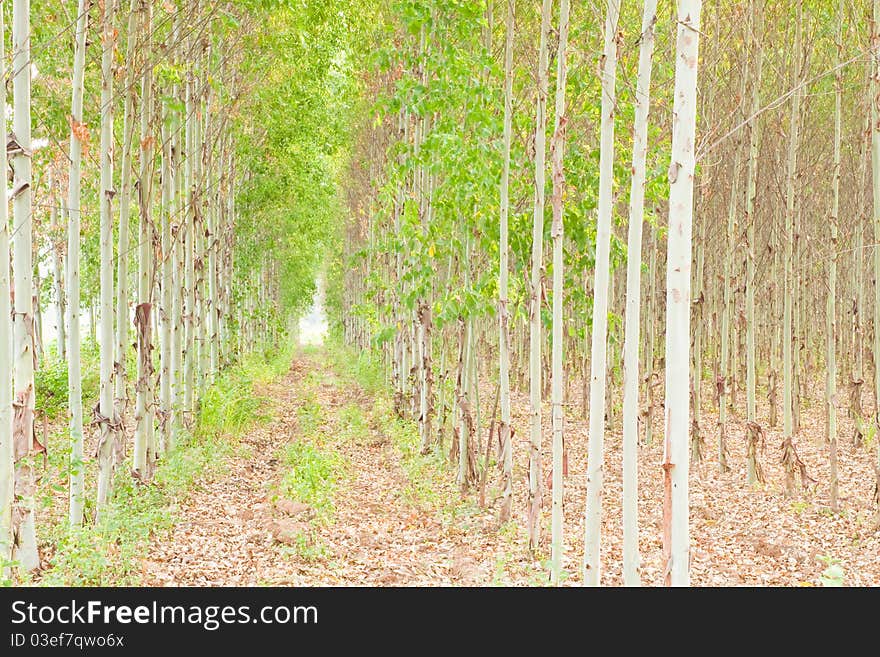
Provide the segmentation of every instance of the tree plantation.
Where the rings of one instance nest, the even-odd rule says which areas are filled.
[[[0,29],[7,202],[0,211],[0,582],[11,585],[372,585],[879,586],[880,576],[880,0],[601,0],[290,0],[3,0]]]

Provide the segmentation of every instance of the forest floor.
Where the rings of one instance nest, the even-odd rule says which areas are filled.
[[[415,423],[397,419],[377,374],[359,366],[358,357],[321,348],[300,351],[286,376],[259,389],[260,395],[271,400],[271,421],[251,429],[210,478],[203,479],[180,507],[176,524],[168,535],[157,536],[142,563],[142,584],[156,585],[546,585],[545,553],[527,553],[524,514],[527,491],[527,431],[517,432],[514,521],[497,526],[497,476],[493,467],[485,509],[478,506],[475,492],[462,498],[442,455],[420,456]],[[761,459],[767,483],[755,487],[745,484],[744,426],[734,417],[729,427],[730,472],[718,473],[711,429],[707,433],[704,462],[691,468],[692,583],[696,585],[760,585],[819,586],[830,559],[842,567],[844,585],[880,585],[880,537],[871,500],[874,482],[871,450],[851,447],[841,439],[841,511],[834,515],[827,506],[827,448],[805,429],[796,445],[810,475],[820,482],[790,499],[783,496],[777,431],[770,429]],[[640,544],[643,584],[661,584],[661,439],[640,448]],[[583,538],[586,426],[579,417],[567,421],[570,469],[566,481],[566,584],[579,583]],[[611,430],[607,436],[603,531],[603,584],[621,584],[620,436]],[[516,395],[513,426],[527,427],[526,397]],[[806,408],[803,424],[821,430],[820,408]],[[710,413],[703,416],[703,427],[716,427]],[[543,544],[548,551],[549,531],[545,531]]]

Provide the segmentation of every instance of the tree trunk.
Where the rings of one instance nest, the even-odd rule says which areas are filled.
[[[613,203],[614,115],[616,103],[616,73],[618,58],[618,23],[620,11],[619,0],[608,0],[604,37],[600,140],[599,187],[593,303],[590,388],[589,436],[585,536],[584,585],[599,586],[601,579],[601,561],[600,540],[603,476],[605,415],[605,388],[611,227]]]
[[[15,501],[15,451],[13,445],[13,332],[11,298],[12,289],[10,274],[10,241],[7,203],[0,203],[0,563],[0,579],[8,576],[8,564],[12,559],[14,540],[12,512]],[[5,13],[0,11],[0,79],[6,80],[5,37]],[[6,126],[6,84],[0,86],[0,125]],[[7,171],[7,153],[4,147],[0,152],[0,171]]]
[[[510,314],[508,304],[509,255],[508,235],[510,156],[512,133],[512,113],[513,49],[515,22],[515,0],[507,0],[506,36],[505,45],[504,119],[503,138],[503,165],[500,190],[500,224],[499,287],[499,385],[500,411],[499,440],[501,445],[502,479],[502,495],[499,519],[502,524],[510,519],[512,507],[512,478],[513,462],[511,429],[510,378],[510,337],[509,330]]]
[[[126,64],[126,72],[125,83],[127,91],[124,108],[123,125],[123,146],[120,164],[120,187],[117,268],[116,327],[116,352],[114,392],[117,417],[124,417],[128,402],[127,387],[128,325],[131,320],[128,293],[129,224],[131,206],[132,152],[134,140],[136,101],[135,73],[138,49],[136,32],[137,26],[137,7],[139,0],[131,0],[127,25]]]
[[[69,346],[68,353],[68,382],[71,450],[70,463],[69,523],[73,526],[82,525],[84,500],[83,420],[81,387],[80,332],[80,218],[80,202],[82,145],[88,130],[83,121],[83,93],[86,47],[86,38],[90,0],[79,0],[76,25],[72,88],[69,185],[68,202],[68,272],[67,280]]]
[[[669,223],[667,269],[666,370],[666,429],[664,445],[664,543],[666,584],[676,586],[689,586],[688,428],[689,422],[689,366],[690,280],[695,156],[694,152],[697,98],[697,70],[701,0],[680,0],[678,7],[678,18],[673,116],[672,153],[669,171]]]
[[[563,206],[565,192],[564,149],[567,118],[565,98],[567,69],[567,45],[569,26],[569,0],[561,0],[559,18],[555,112],[555,126],[551,145],[552,177],[553,190],[551,200],[553,219],[552,228],[553,272],[552,341],[552,393],[552,493],[551,582],[555,585],[559,584],[562,568],[562,557],[564,549],[564,517],[563,513],[565,461],[563,391],[563,336],[564,268],[563,252],[564,234]]]
[[[871,95],[871,110],[873,218],[875,244],[880,243],[880,0],[873,0],[873,30],[871,43],[873,64]],[[875,294],[874,315],[874,338],[873,347],[875,400],[880,400],[880,329],[880,256],[880,248],[874,248],[874,290]],[[877,460],[875,466],[877,481],[875,492],[875,501],[880,509],[880,440],[875,440]],[[875,401],[875,425],[878,437],[880,435],[880,402]]]
[[[98,448],[99,471],[97,487],[97,514],[100,514],[109,496],[115,467],[121,459],[122,446],[118,432],[119,419],[116,415],[114,407],[113,373],[114,357],[113,326],[113,302],[114,292],[113,269],[113,200],[115,193],[113,182],[113,61],[116,39],[114,24],[114,0],[105,0],[101,38],[102,50],[101,142],[100,241],[100,380],[99,406],[96,419],[100,429]]]
[[[795,182],[797,166],[798,136],[800,125],[800,107],[801,93],[799,86],[801,81],[800,66],[802,0],[798,0],[793,55],[795,63],[792,80],[793,93],[791,110],[786,182],[786,230],[784,263],[785,271],[784,286],[783,335],[783,420],[784,430],[783,461],[786,465],[785,474],[785,487],[787,496],[794,496],[795,462],[793,440],[793,362],[792,345],[793,341],[792,324],[793,287],[794,283],[792,267],[795,223]]]
[[[842,46],[843,0],[839,0],[836,25],[837,67],[835,73],[835,95],[832,194],[832,207],[829,219],[831,257],[829,262],[826,319],[826,340],[827,344],[826,365],[826,398],[827,440],[829,447],[829,487],[830,507],[833,512],[838,511],[838,464],[837,441],[836,380],[837,373],[836,360],[836,318],[838,223],[839,219],[841,163],[842,72],[840,67]]]
[[[623,577],[625,586],[640,586],[638,534],[638,472],[639,360],[641,293],[641,258],[648,137],[648,118],[650,106],[650,90],[657,4],[656,0],[644,0],[638,74],[634,104],[633,154],[628,230],[624,354],[623,449]]]
[[[13,0],[13,56],[12,60],[14,109],[13,130],[17,143],[11,153],[12,170],[14,306],[13,311],[13,354],[14,406],[13,441],[16,462],[15,493],[19,503],[19,524],[12,529],[17,538],[13,557],[24,571],[32,571],[39,567],[40,560],[36,538],[35,501],[36,485],[34,469],[30,456],[34,454],[34,406],[35,402],[34,369],[33,293],[32,286],[33,262],[31,111],[30,0]]]
[[[529,307],[530,331],[529,351],[530,355],[530,431],[528,532],[530,549],[534,550],[540,544],[542,499],[541,450],[542,439],[541,412],[542,393],[541,380],[541,350],[542,338],[541,315],[543,239],[544,228],[546,107],[548,92],[548,41],[553,0],[543,0],[542,6],[537,79],[538,83],[536,109],[535,146],[535,191],[533,220],[530,303]]]
[[[762,78],[763,48],[761,37],[763,30],[763,0],[752,0],[753,32],[753,51],[755,74],[752,84],[746,193],[746,204],[744,216],[747,229],[746,247],[747,251],[746,294],[746,365],[747,431],[747,480],[750,485],[764,480],[758,460],[759,441],[763,433],[757,422],[756,411],[756,342],[755,309],[756,245],[755,217],[756,185],[760,137],[759,113],[760,107],[760,90]]]
[[[151,5],[147,0],[142,0],[139,9],[141,16],[139,49],[143,58],[143,68],[141,84],[140,151],[138,184],[139,218],[138,279],[138,303],[135,309],[135,324],[137,339],[137,373],[135,418],[136,426],[133,459],[133,472],[142,479],[149,479],[153,457],[152,446],[154,438],[152,386],[153,370],[151,336],[152,332],[153,251],[152,196],[152,164],[153,148],[152,121],[152,64],[150,55]]]

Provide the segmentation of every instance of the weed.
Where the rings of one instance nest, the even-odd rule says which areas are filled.
[[[816,557],[827,566],[820,576],[820,582],[823,587],[842,587],[844,582],[844,572],[841,565],[841,560],[827,555],[824,555]]]
[[[331,519],[334,509],[333,498],[337,483],[346,467],[344,459],[338,453],[318,451],[312,444],[301,442],[293,442],[285,448],[282,459],[288,468],[279,485],[279,494],[286,498],[308,504],[316,513],[319,518],[325,521]]]

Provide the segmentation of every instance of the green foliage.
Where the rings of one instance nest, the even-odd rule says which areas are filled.
[[[823,555],[816,557],[827,566],[820,576],[820,582],[823,587],[842,587],[844,583],[844,571],[841,565],[841,560],[827,555]]]
[[[279,492],[283,497],[307,504],[317,513],[318,517],[326,520],[331,517],[334,510],[333,498],[337,484],[346,467],[344,459],[337,453],[320,451],[311,444],[303,442],[294,442],[284,449],[282,458],[287,470],[280,483]]]
[[[56,347],[53,343],[48,348],[35,373],[35,408],[38,413],[42,413],[51,421],[62,418],[69,408],[68,385],[68,362],[59,358]],[[98,398],[100,381],[99,374],[100,353],[97,343],[87,338],[81,344],[82,397],[84,409],[93,407]]]
[[[220,375],[213,386],[206,390],[199,403],[199,415],[198,428],[200,432],[216,435],[237,435],[252,422],[256,420],[265,420],[266,416],[260,412],[264,407],[264,400],[256,396],[254,390],[254,372],[245,367],[241,367]]]
[[[328,349],[330,360],[334,370],[346,385],[354,384],[361,388],[367,394],[375,396],[386,391],[386,379],[383,365],[378,352],[368,351],[357,352],[341,346],[341,342],[337,340],[331,340]]]

